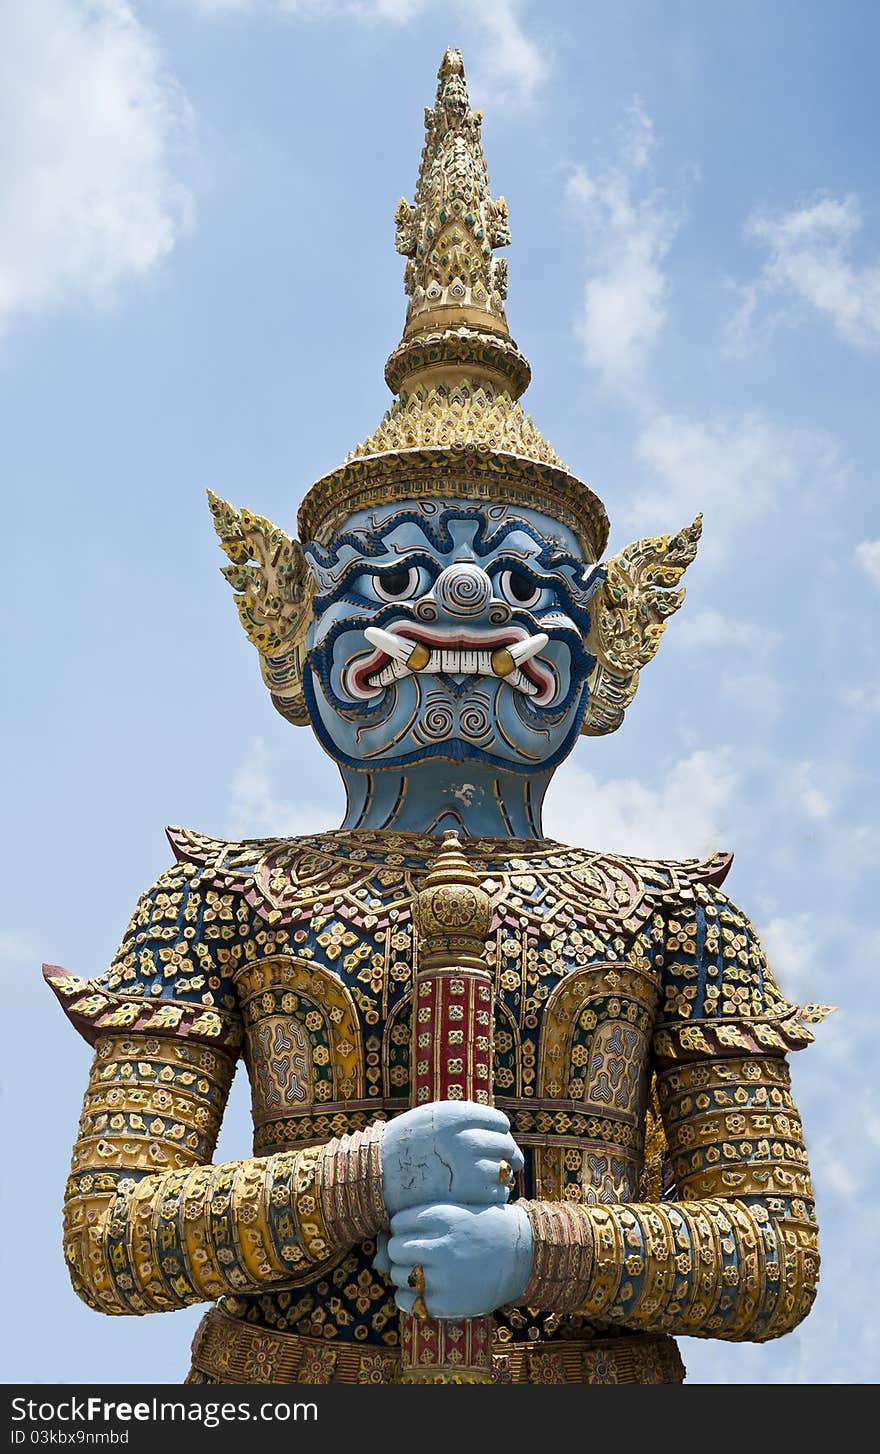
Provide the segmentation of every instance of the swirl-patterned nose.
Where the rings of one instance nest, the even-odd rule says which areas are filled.
[[[434,583],[433,594],[435,600],[448,614],[470,617],[482,614],[488,606],[493,594],[491,581],[484,571],[472,562],[456,562],[444,569]]]

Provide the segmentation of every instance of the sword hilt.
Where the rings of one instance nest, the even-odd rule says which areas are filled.
[[[417,967],[414,978],[411,1051],[411,1102],[415,1106],[438,1100],[470,1100],[486,1105],[492,1104],[493,1032],[493,975],[486,961],[485,943],[492,917],[491,901],[464,855],[456,832],[446,833],[413,908],[417,940]],[[427,1314],[421,1296],[425,1284],[422,1276],[414,1315],[401,1316],[402,1382],[483,1383],[492,1381],[492,1317],[435,1320]]]

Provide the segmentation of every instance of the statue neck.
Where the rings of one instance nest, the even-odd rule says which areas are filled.
[[[543,838],[542,803],[553,771],[524,775],[496,771],[479,764],[444,761],[423,762],[404,770],[358,771],[340,767],[347,794],[348,807],[342,829],[368,828],[441,835],[452,828],[466,837]]]

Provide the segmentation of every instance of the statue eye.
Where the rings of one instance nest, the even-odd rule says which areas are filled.
[[[506,570],[501,573],[499,580],[500,592],[504,599],[513,606],[527,607],[534,606],[542,596],[542,588],[536,585],[532,579],[520,571],[512,570]]]
[[[380,599],[386,601],[398,601],[408,599],[416,593],[419,584],[420,572],[418,566],[414,566],[372,575],[372,585]]]

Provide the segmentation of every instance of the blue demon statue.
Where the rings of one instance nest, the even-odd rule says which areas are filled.
[[[110,970],[88,981],[49,967],[49,983],[96,1052],[66,1197],[65,1248],[75,1290],[97,1311],[133,1315],[211,1303],[194,1341],[192,1382],[679,1382],[684,1375],[673,1334],[762,1341],[789,1332],[810,1309],[819,1265],[810,1181],[785,1055],[809,1041],[820,1007],[792,1007],[778,991],[750,923],[720,889],[731,859],[653,863],[563,845],[543,837],[541,804],[552,775],[579,738],[615,730],[683,592],[675,588],[697,549],[700,522],[602,559],[609,527],[601,501],[569,472],[517,403],[531,375],[505,324],[507,206],[493,197],[458,52],[445,54],[413,203],[400,202],[395,218],[409,304],[403,338],[385,368],[395,401],[373,436],[308,491],[299,513],[300,543],[261,517],[210,498],[238,609],[277,709],[293,724],[310,726],[344,778],[348,809],[339,830],[293,839],[223,842],[186,829],[168,830],[176,862],[141,898]],[[238,1162],[211,1162],[238,1053],[252,1083],[254,1155]]]

